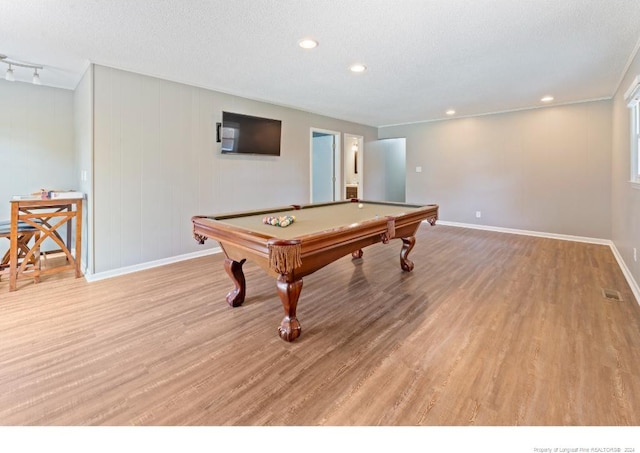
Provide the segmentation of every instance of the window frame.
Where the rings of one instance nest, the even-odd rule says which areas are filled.
[[[631,85],[625,93],[625,101],[630,112],[630,177],[629,182],[633,188],[640,189],[640,74],[634,80]]]

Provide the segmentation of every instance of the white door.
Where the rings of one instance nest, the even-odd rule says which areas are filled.
[[[366,157],[367,164],[364,168],[365,175],[368,182],[364,192],[364,199],[374,201],[406,202],[406,138],[378,140],[367,144]]]
[[[314,203],[319,203],[335,201],[336,169],[336,135],[314,131],[312,137],[312,173],[311,177],[312,183],[311,201]]]

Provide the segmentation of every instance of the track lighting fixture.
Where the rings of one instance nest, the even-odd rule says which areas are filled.
[[[13,70],[11,64],[9,64],[9,67],[6,72],[5,78],[6,80],[11,82],[15,81],[15,78]]]
[[[0,62],[7,64],[9,66],[6,72],[5,76],[5,80],[12,82],[15,81],[14,68],[13,70],[13,66],[34,69],[32,83],[36,85],[41,85],[40,76],[37,70],[42,70],[44,66],[14,61],[16,60],[10,60],[6,55],[0,54]]]

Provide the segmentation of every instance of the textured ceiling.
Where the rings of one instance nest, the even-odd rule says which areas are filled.
[[[193,0],[0,0],[0,53],[13,59],[45,65],[40,77],[44,85],[74,89],[90,62],[150,75],[375,126],[441,119],[451,107],[464,116],[536,107],[543,95],[552,94],[557,104],[612,97],[640,39],[640,0]],[[321,45],[307,52],[297,46],[299,38],[313,36]],[[355,62],[364,63],[369,70],[361,74],[349,73],[348,66]],[[16,68],[16,79],[30,81],[31,71]]]

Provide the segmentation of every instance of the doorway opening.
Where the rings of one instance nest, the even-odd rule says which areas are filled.
[[[342,199],[341,192],[341,182],[339,176],[341,172],[342,153],[340,143],[340,132],[311,128],[311,158],[310,179],[311,183],[310,192],[310,199],[311,203],[319,203],[335,201]]]
[[[345,133],[344,138],[344,170],[343,174],[344,182],[343,195],[345,199],[359,198],[363,198],[363,177],[364,173],[363,168],[364,156],[363,147],[364,137],[357,135],[349,134]]]

